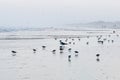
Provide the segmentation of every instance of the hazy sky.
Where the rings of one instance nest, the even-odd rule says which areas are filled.
[[[58,25],[76,23],[85,22],[89,22],[98,20],[111,21],[119,21],[120,19],[120,0],[0,0],[0,26],[4,26],[2,25],[9,26],[32,26],[49,25]]]

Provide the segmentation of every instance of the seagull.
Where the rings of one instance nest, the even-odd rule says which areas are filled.
[[[71,51],[73,49],[69,48],[68,51]]]
[[[76,53],[80,53],[78,51],[74,51]]]
[[[12,56],[16,56],[16,54],[14,54],[18,52],[14,51],[10,51],[13,53]]]
[[[77,57],[79,52],[78,51],[74,51],[75,53],[75,57]]]
[[[60,50],[64,50],[64,46],[60,46]]]
[[[101,56],[99,55],[101,54],[96,54],[97,57]]]
[[[13,53],[18,53],[15,51],[10,51]]]
[[[68,61],[71,62],[71,55],[68,55]]]
[[[71,55],[68,55],[69,60],[71,57]]]
[[[56,50],[52,50],[53,54],[55,54]]]
[[[63,45],[67,45],[67,43],[65,43],[60,40],[60,44]]]
[[[42,46],[43,49],[47,48],[45,47],[47,46]]]

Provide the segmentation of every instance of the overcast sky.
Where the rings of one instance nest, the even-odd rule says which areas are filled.
[[[75,23],[88,22],[101,20],[108,21],[120,21],[120,0],[0,0],[0,26],[39,26],[44,25],[44,26],[48,25],[50,26],[55,25],[59,25]]]

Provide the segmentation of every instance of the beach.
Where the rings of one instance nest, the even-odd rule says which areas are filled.
[[[120,80],[120,62],[119,64],[120,58],[120,30],[114,30],[110,29],[112,30],[92,30],[70,31],[60,30],[32,31],[26,31],[8,32],[0,33],[0,80]],[[60,46],[64,47],[62,48],[64,49],[60,50]],[[96,54],[100,54],[97,57]],[[61,39],[62,43],[60,41]],[[16,52],[11,52],[14,51]]]

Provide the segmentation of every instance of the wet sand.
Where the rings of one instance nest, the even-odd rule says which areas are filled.
[[[38,32],[35,33],[31,32],[17,32],[15,36],[9,36],[14,34],[14,32],[10,33],[11,34],[5,33],[0,34],[0,39],[1,37],[0,44],[0,80],[119,80],[120,78],[120,68],[119,70],[120,65],[119,60],[120,62],[120,56],[119,51],[120,53],[120,40],[119,33],[120,31],[116,31],[114,34],[112,30],[108,30],[110,31],[76,31],[67,32],[69,31],[52,32],[54,31]],[[64,49],[61,54],[59,50],[60,46],[64,46]],[[103,35],[102,36],[99,41],[104,41],[104,44],[98,43],[98,39],[101,35]],[[68,44],[66,45],[62,45],[60,44],[60,40],[63,40],[61,41]],[[11,53],[12,50],[16,51],[16,53]],[[96,54],[100,54],[100,57],[96,56]],[[68,58],[69,55],[71,55],[70,60]],[[42,46],[46,46],[44,50]],[[37,49],[34,53],[33,49]],[[51,52],[55,49],[55,53]],[[75,53],[75,51],[77,51],[80,53]],[[71,50],[70,51],[67,49],[71,48]],[[14,57],[13,54],[17,54]],[[99,58],[99,61],[96,60]],[[14,38],[18,38],[17,40]],[[71,44],[68,43],[71,42]]]

